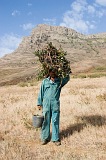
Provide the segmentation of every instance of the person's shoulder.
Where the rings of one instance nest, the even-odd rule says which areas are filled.
[[[49,81],[51,79],[47,78],[44,78],[42,82],[44,83]]]
[[[61,82],[59,81],[61,81],[61,77],[57,77],[57,81]]]

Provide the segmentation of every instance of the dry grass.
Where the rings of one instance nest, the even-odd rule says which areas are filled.
[[[50,159],[59,160],[106,160],[106,84],[106,80],[105,76],[100,78],[90,79],[91,78],[81,79],[71,79],[69,83],[64,87],[62,91],[60,101],[61,99],[61,109],[60,128],[61,146],[57,147],[51,142],[44,146],[40,146],[40,129],[34,129],[32,125],[32,115],[37,112],[36,105],[36,101],[40,85],[40,81],[36,86],[23,87],[15,86],[1,87],[0,90],[0,160],[52,160]]]

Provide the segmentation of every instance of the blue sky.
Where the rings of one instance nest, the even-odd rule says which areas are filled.
[[[46,24],[59,26],[63,26],[74,29],[78,32],[85,34],[93,34],[97,33],[106,32],[106,0],[0,0],[0,57],[1,57],[6,54],[13,52],[18,46],[20,42],[21,44],[22,37],[30,35],[32,29],[38,25],[39,24]]]

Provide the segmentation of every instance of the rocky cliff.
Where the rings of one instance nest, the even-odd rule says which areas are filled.
[[[40,71],[39,70],[40,65],[37,59],[34,54],[33,54],[35,50],[40,49],[45,46],[48,42],[52,42],[55,47],[59,48],[61,44],[61,47],[65,50],[63,51],[67,51],[67,57],[70,61],[71,66],[73,73],[83,72],[84,71],[88,70],[93,67],[96,66],[106,65],[106,33],[104,33],[93,35],[84,35],[77,32],[76,31],[69,28],[57,26],[51,26],[43,24],[40,24],[33,29],[30,36],[26,37],[23,37],[23,39],[21,43],[17,49],[12,53],[4,56],[4,57],[0,59],[0,84],[10,83],[10,82],[14,84],[22,80],[28,79],[36,76],[36,73]]]

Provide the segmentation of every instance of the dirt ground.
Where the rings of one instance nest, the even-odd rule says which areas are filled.
[[[0,87],[0,160],[106,160],[106,77],[102,77],[100,78],[70,79],[67,85],[63,87],[61,94],[60,100],[61,104],[60,121],[60,130],[61,146],[57,146],[52,142],[50,142],[46,145],[42,146],[40,143],[40,129],[35,129],[32,124],[32,116],[37,113],[36,103],[41,81],[36,86],[22,87],[17,85],[11,86]]]

